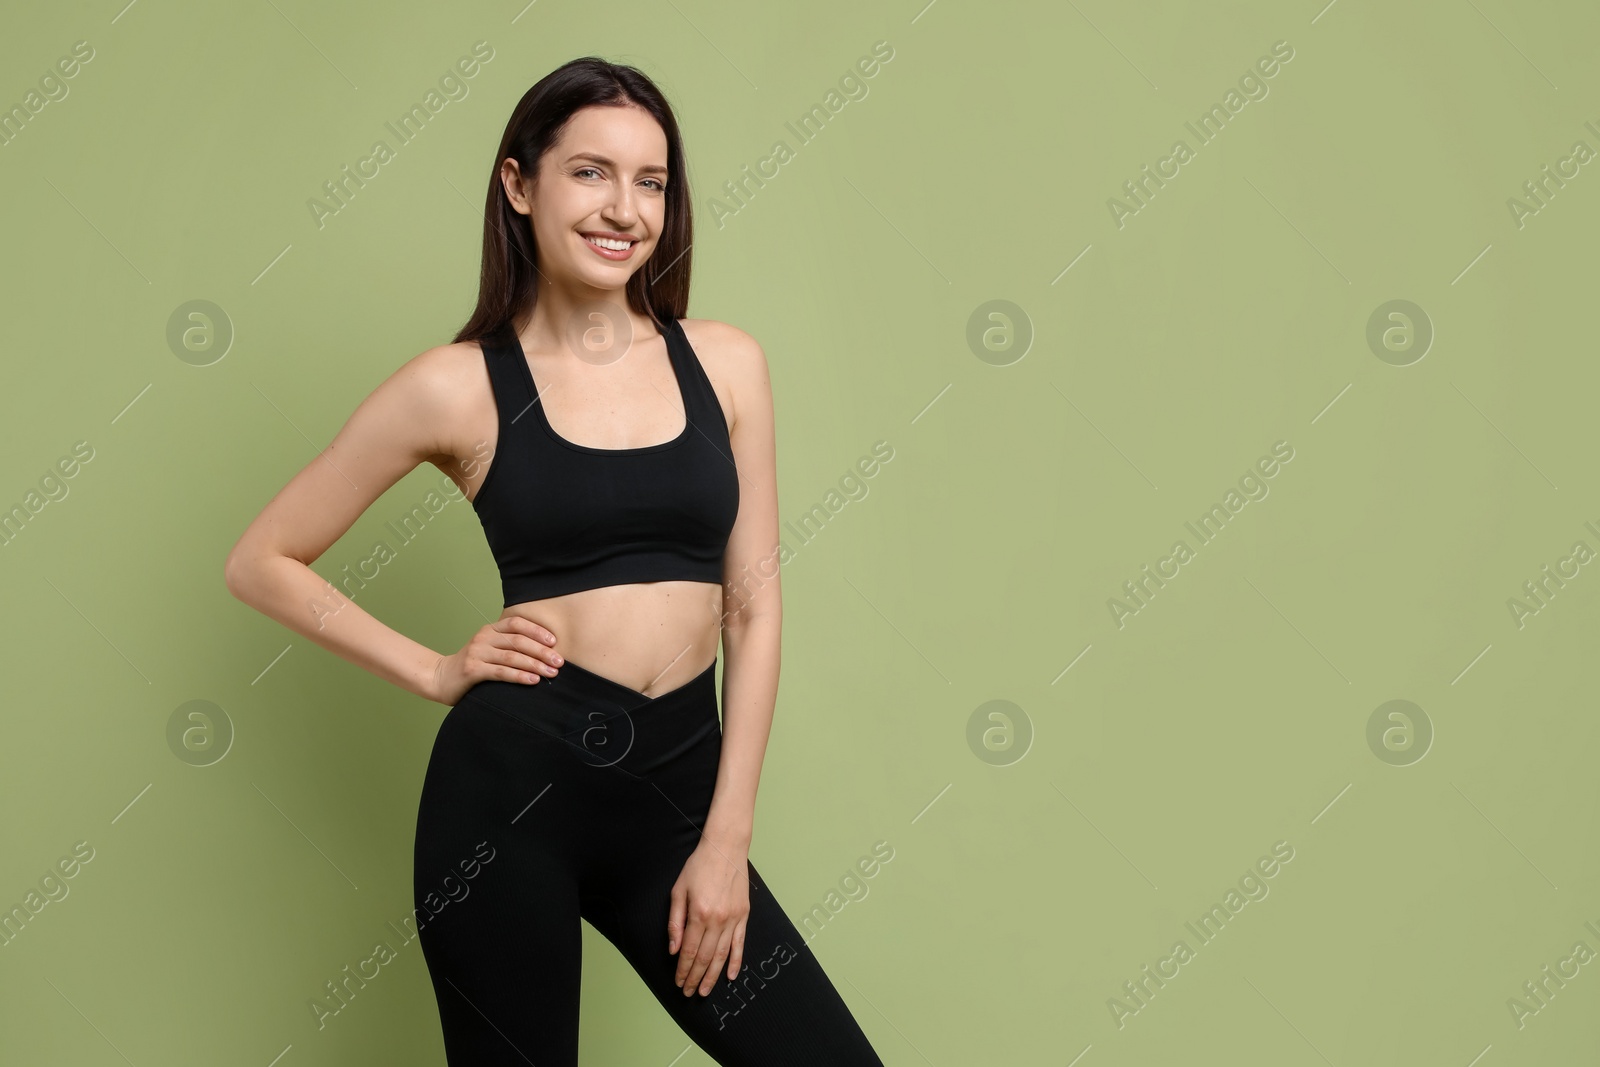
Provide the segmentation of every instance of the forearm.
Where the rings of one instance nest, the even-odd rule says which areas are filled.
[[[439,654],[378,621],[301,561],[286,556],[272,555],[230,562],[225,580],[234,597],[346,660],[410,692],[431,699]]]
[[[723,644],[726,651],[723,686],[723,739],[717,780],[705,830],[708,839],[748,850],[752,836],[756,795],[773,717],[780,670],[781,618],[774,614],[749,619],[723,630]]]

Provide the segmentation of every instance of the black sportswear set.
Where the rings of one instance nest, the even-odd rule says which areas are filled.
[[[414,857],[414,897],[420,939],[436,993],[448,1062],[454,1067],[577,1067],[582,918],[614,944],[688,1036],[724,1067],[883,1067],[881,1061],[796,927],[749,864],[750,901],[741,971],[730,982],[724,960],[711,994],[686,996],[674,981],[679,958],[667,950],[671,888],[700,839],[715,787],[722,739],[713,663],[691,682],[652,698],[569,661],[536,684],[478,682],[445,716],[433,745],[418,812]],[[500,571],[506,606],[606,585],[673,580],[721,582],[724,549],[738,511],[739,487],[725,419],[712,385],[676,319],[662,331],[687,415],[684,431],[670,442],[630,449],[595,449],[564,440],[549,426],[522,345],[508,328],[481,342],[499,414],[499,436],[491,466],[473,502]]]

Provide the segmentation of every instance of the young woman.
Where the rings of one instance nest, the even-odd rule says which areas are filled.
[[[639,71],[589,56],[555,70],[524,94],[505,129],[489,184],[478,307],[453,342],[414,357],[363,401],[329,447],[270,502],[229,554],[225,578],[236,597],[379,677],[447,706],[422,787],[413,860],[416,914],[451,1065],[577,1065],[582,917],[613,942],[686,1033],[720,1065],[882,1065],[816,958],[749,861],[756,793],[778,686],[781,625],[774,413],[763,350],[743,331],[712,320],[687,320],[692,215],[679,127],[659,89]],[[504,612],[452,654],[440,655],[385,626],[308,568],[381,494],[424,460],[449,472],[472,502],[500,571]],[[720,723],[714,671],[719,637],[726,652]]]

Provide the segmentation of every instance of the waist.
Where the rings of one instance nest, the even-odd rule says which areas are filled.
[[[685,582],[664,582],[601,587],[551,598],[514,603],[505,608],[501,617],[519,616],[548,630],[557,638],[553,649],[569,662],[575,661],[591,672],[640,695],[656,695],[689,681],[715,660],[721,632],[722,599],[720,585]]]
[[[691,680],[652,698],[568,660],[555,676],[530,684],[491,680],[478,682],[462,698],[456,707],[478,710],[487,709],[569,744],[583,760],[595,766],[616,767],[641,777],[676,760],[721,729],[715,686],[715,660]]]

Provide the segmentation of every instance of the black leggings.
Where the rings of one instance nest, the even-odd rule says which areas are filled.
[[[414,899],[421,943],[437,998],[447,1060],[451,1065],[577,1067],[582,917],[617,947],[680,1027],[723,1067],[883,1065],[804,939],[750,864],[750,905],[741,970],[731,982],[724,962],[711,994],[686,996],[674,981],[679,958],[667,951],[671,888],[699,841],[715,787],[722,737],[715,686],[715,662],[691,682],[653,699],[568,661],[538,684],[480,681],[444,716],[433,747],[420,801],[414,852]]]

